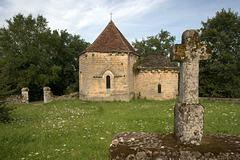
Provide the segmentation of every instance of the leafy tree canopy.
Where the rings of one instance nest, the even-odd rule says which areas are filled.
[[[146,41],[143,37],[142,41],[135,40],[132,44],[136,50],[139,54],[145,57],[146,56],[152,53],[156,53],[156,52],[166,57],[169,53],[169,50],[172,45],[173,45],[175,38],[174,36],[170,36],[170,33],[166,31],[161,30],[161,32],[154,36],[150,36],[146,38]]]
[[[78,67],[78,54],[84,50],[89,44],[78,36],[69,34],[66,30],[60,31],[54,30],[53,32],[48,26],[48,22],[43,16],[39,15],[34,19],[31,14],[25,17],[20,13],[9,20],[6,20],[8,27],[0,28],[0,95],[2,96],[12,94],[19,92],[22,87],[29,87],[31,94],[35,96],[29,98],[34,99],[42,96],[42,89],[45,85],[51,87],[56,94],[62,94],[65,92],[76,91],[77,89],[76,85],[78,81],[77,75]]]
[[[216,13],[216,16],[207,20],[207,22],[202,22],[203,27],[201,29],[202,32],[201,37],[202,41],[210,43],[212,46],[212,58],[209,60],[200,62],[200,96],[219,97],[240,97],[240,18],[237,13],[233,12],[230,8],[227,12],[224,8],[221,11]]]

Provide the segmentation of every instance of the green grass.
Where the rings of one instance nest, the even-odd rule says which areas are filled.
[[[174,115],[173,111],[176,100],[159,101],[143,100],[135,100],[128,102],[98,102],[75,100],[70,101],[60,101],[42,105],[37,105],[33,103],[25,105],[13,105],[18,108],[11,114],[14,119],[13,123],[4,124],[0,124],[0,159],[3,160],[7,159],[11,160],[38,159],[55,159],[60,160],[71,159],[92,160],[96,158],[98,160],[104,160],[108,159],[108,150],[112,139],[115,134],[121,132],[150,132],[173,133],[173,123]],[[204,132],[208,134],[240,134],[240,104],[201,101],[205,108],[205,127]]]

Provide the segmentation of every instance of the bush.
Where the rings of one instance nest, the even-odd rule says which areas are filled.
[[[7,107],[5,103],[4,102],[0,102],[0,122],[3,123],[8,123],[13,119],[10,117],[11,111],[15,109],[14,107]]]

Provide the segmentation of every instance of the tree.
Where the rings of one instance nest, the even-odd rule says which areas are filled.
[[[56,30],[52,32],[48,26],[48,22],[43,16],[39,15],[34,19],[31,14],[25,18],[22,14],[18,14],[11,19],[6,21],[8,24],[8,28],[0,28],[0,80],[0,95],[4,95],[13,94],[19,91],[23,87],[28,87],[30,90],[30,99],[33,100],[42,96],[42,88],[45,86],[50,86],[56,94],[63,94],[68,87],[76,83],[77,79],[75,75],[78,69],[78,64],[76,66],[77,56],[88,44],[78,36],[73,36],[65,31],[60,31],[60,33]],[[69,75],[67,79],[67,74],[71,74],[71,79],[68,83]]]
[[[52,74],[48,66],[51,66],[50,62],[48,58],[48,52],[50,51],[50,47],[48,44],[48,40],[50,39],[51,33],[50,29],[47,26],[47,21],[42,16],[38,16],[37,19],[33,19],[32,14],[25,18],[21,13],[12,18],[14,19],[7,20],[8,28],[1,28],[0,31],[1,40],[0,41],[0,46],[1,59],[0,63],[2,91],[7,91],[12,94],[21,89],[22,87],[27,86],[32,90],[39,89],[50,81],[48,74]]]
[[[54,41],[55,45],[55,54],[53,58],[53,63],[61,68],[61,72],[59,74],[60,78],[55,80],[57,81],[51,84],[50,85],[50,86],[55,94],[59,95],[64,94],[62,93],[67,94],[71,92],[74,92],[78,90],[78,82],[79,84],[78,77],[79,64],[78,59],[79,53],[80,53],[90,44],[82,40],[79,35],[74,35],[74,36],[70,34],[65,30],[60,31],[60,35],[56,30],[53,33],[55,37],[58,37],[56,41]],[[59,85],[54,85],[54,83],[56,83]]]
[[[207,20],[207,22],[202,22],[203,27],[201,29],[202,32],[201,37],[202,41],[210,43],[212,47],[212,58],[209,60],[200,62],[200,96],[219,97],[240,97],[240,17],[230,9],[227,11],[222,8],[221,12],[217,12],[215,17]]]
[[[134,40],[136,41],[132,43],[134,47],[138,53],[145,57],[146,56],[152,53],[156,53],[156,52],[166,57],[169,53],[169,50],[172,45],[173,45],[175,38],[174,36],[170,36],[170,33],[166,31],[161,30],[161,32],[154,36],[150,36],[146,38],[146,41],[143,37],[142,41]]]

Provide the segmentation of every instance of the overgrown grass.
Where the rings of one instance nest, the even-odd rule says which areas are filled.
[[[75,100],[71,101],[60,101],[38,106],[33,104],[23,105],[15,105],[18,107],[12,115],[14,122],[7,124],[0,124],[0,159],[17,159],[52,159],[63,160],[70,159],[92,160],[90,159],[104,160],[108,159],[108,150],[112,139],[115,134],[121,132],[148,132],[173,133],[173,121],[174,115],[173,111],[176,100],[161,101],[141,100],[135,100],[128,102],[98,102]],[[210,134],[240,134],[240,104],[201,101],[205,108],[205,133]]]

